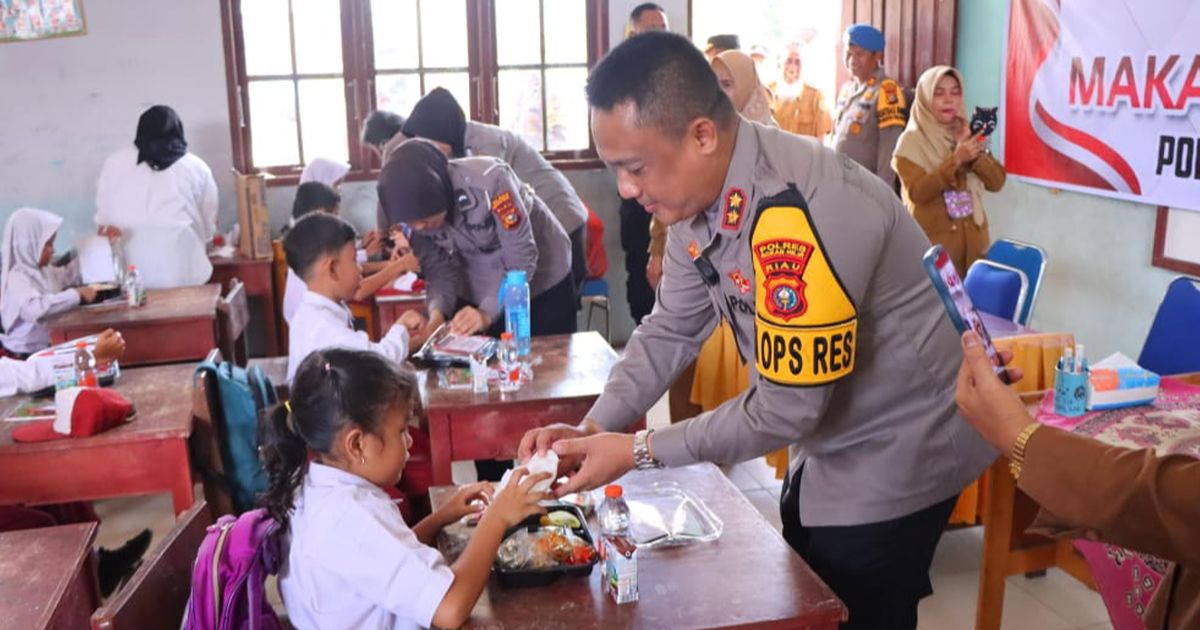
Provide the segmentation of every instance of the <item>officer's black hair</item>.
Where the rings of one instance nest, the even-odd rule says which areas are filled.
[[[354,228],[347,222],[339,217],[328,213],[317,212],[306,215],[298,221],[284,237],[283,243],[287,264],[302,280],[309,281],[314,264],[324,256],[337,256],[344,245],[355,242],[356,234]]]
[[[647,2],[638,5],[631,11],[630,16],[631,22],[637,22],[643,14],[648,11],[657,11],[665,14],[666,12],[664,8],[658,4],[651,2]]]
[[[341,200],[339,193],[324,183],[314,181],[302,183],[298,186],[292,209],[292,216],[297,220],[310,213],[317,210],[332,211],[340,206]]]
[[[383,110],[375,110],[369,114],[363,124],[361,135],[362,142],[381,148],[398,133],[400,133],[406,121],[404,117],[392,112]]]
[[[672,138],[680,138],[693,121],[702,117],[711,119],[722,129],[737,121],[737,115],[730,100],[722,90],[710,65],[701,52],[686,38],[677,34],[659,31],[646,33],[630,38],[611,50],[591,71],[586,88],[589,104],[604,112],[630,101],[636,108],[638,126],[655,128]]]

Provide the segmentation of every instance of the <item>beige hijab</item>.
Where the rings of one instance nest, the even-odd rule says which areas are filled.
[[[959,83],[960,88],[965,92],[965,85],[959,72],[950,66],[939,65],[929,68],[920,77],[916,87],[913,107],[905,130],[898,140],[894,156],[904,158],[931,172],[937,169],[954,150],[957,143],[957,126],[941,124],[934,111],[932,101],[936,85],[946,75],[953,76]],[[969,169],[966,176],[966,187],[972,198],[973,219],[976,225],[983,225],[985,215],[982,199],[984,188],[983,182]],[[961,106],[958,116],[960,124],[966,125],[965,106]]]
[[[714,67],[720,64],[730,72],[734,83],[731,99],[736,110],[748,120],[772,126],[776,125],[770,109],[768,93],[758,77],[753,59],[741,51],[731,50],[720,54],[711,62]]]

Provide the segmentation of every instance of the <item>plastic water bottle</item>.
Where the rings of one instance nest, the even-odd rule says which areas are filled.
[[[605,498],[598,510],[598,517],[602,536],[628,536],[631,519],[631,512],[623,496],[623,488],[619,485],[613,484],[605,487]]]
[[[508,271],[501,289],[501,302],[505,311],[505,330],[511,333],[516,343],[518,356],[525,357],[530,353],[531,337],[530,289],[525,271],[521,270]]]
[[[124,279],[124,289],[128,303],[130,307],[138,307],[144,302],[145,290],[140,274],[137,270],[136,266],[129,266]]]
[[[521,366],[512,333],[506,332],[501,334],[501,339],[498,351],[499,366],[501,371],[501,377],[499,388],[502,392],[514,392],[519,390],[521,385]]]
[[[75,385],[81,387],[98,387],[98,380],[96,372],[96,362],[94,356],[87,346],[86,342],[80,341],[75,344],[75,356],[74,360],[75,372]]]

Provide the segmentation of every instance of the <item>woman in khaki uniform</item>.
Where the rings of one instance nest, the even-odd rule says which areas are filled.
[[[924,72],[918,82],[912,113],[893,156],[892,166],[902,182],[902,200],[932,242],[943,246],[961,274],[976,260],[983,257],[990,243],[986,214],[982,200],[983,190],[995,192],[1002,188],[1007,177],[1004,168],[986,149],[986,138],[971,135],[963,103],[963,82],[959,72],[948,66],[936,66]]]

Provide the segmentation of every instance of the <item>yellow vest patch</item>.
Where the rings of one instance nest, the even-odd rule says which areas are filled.
[[[876,109],[879,129],[895,126],[904,126],[906,122],[905,114],[906,100],[902,89],[894,80],[888,79],[881,83],[876,104]]]
[[[757,368],[761,376],[778,384],[798,386],[815,386],[831,383],[852,373],[856,349],[857,310],[827,259],[806,209],[793,205],[771,205],[758,214],[750,239],[754,264],[755,286]]]

